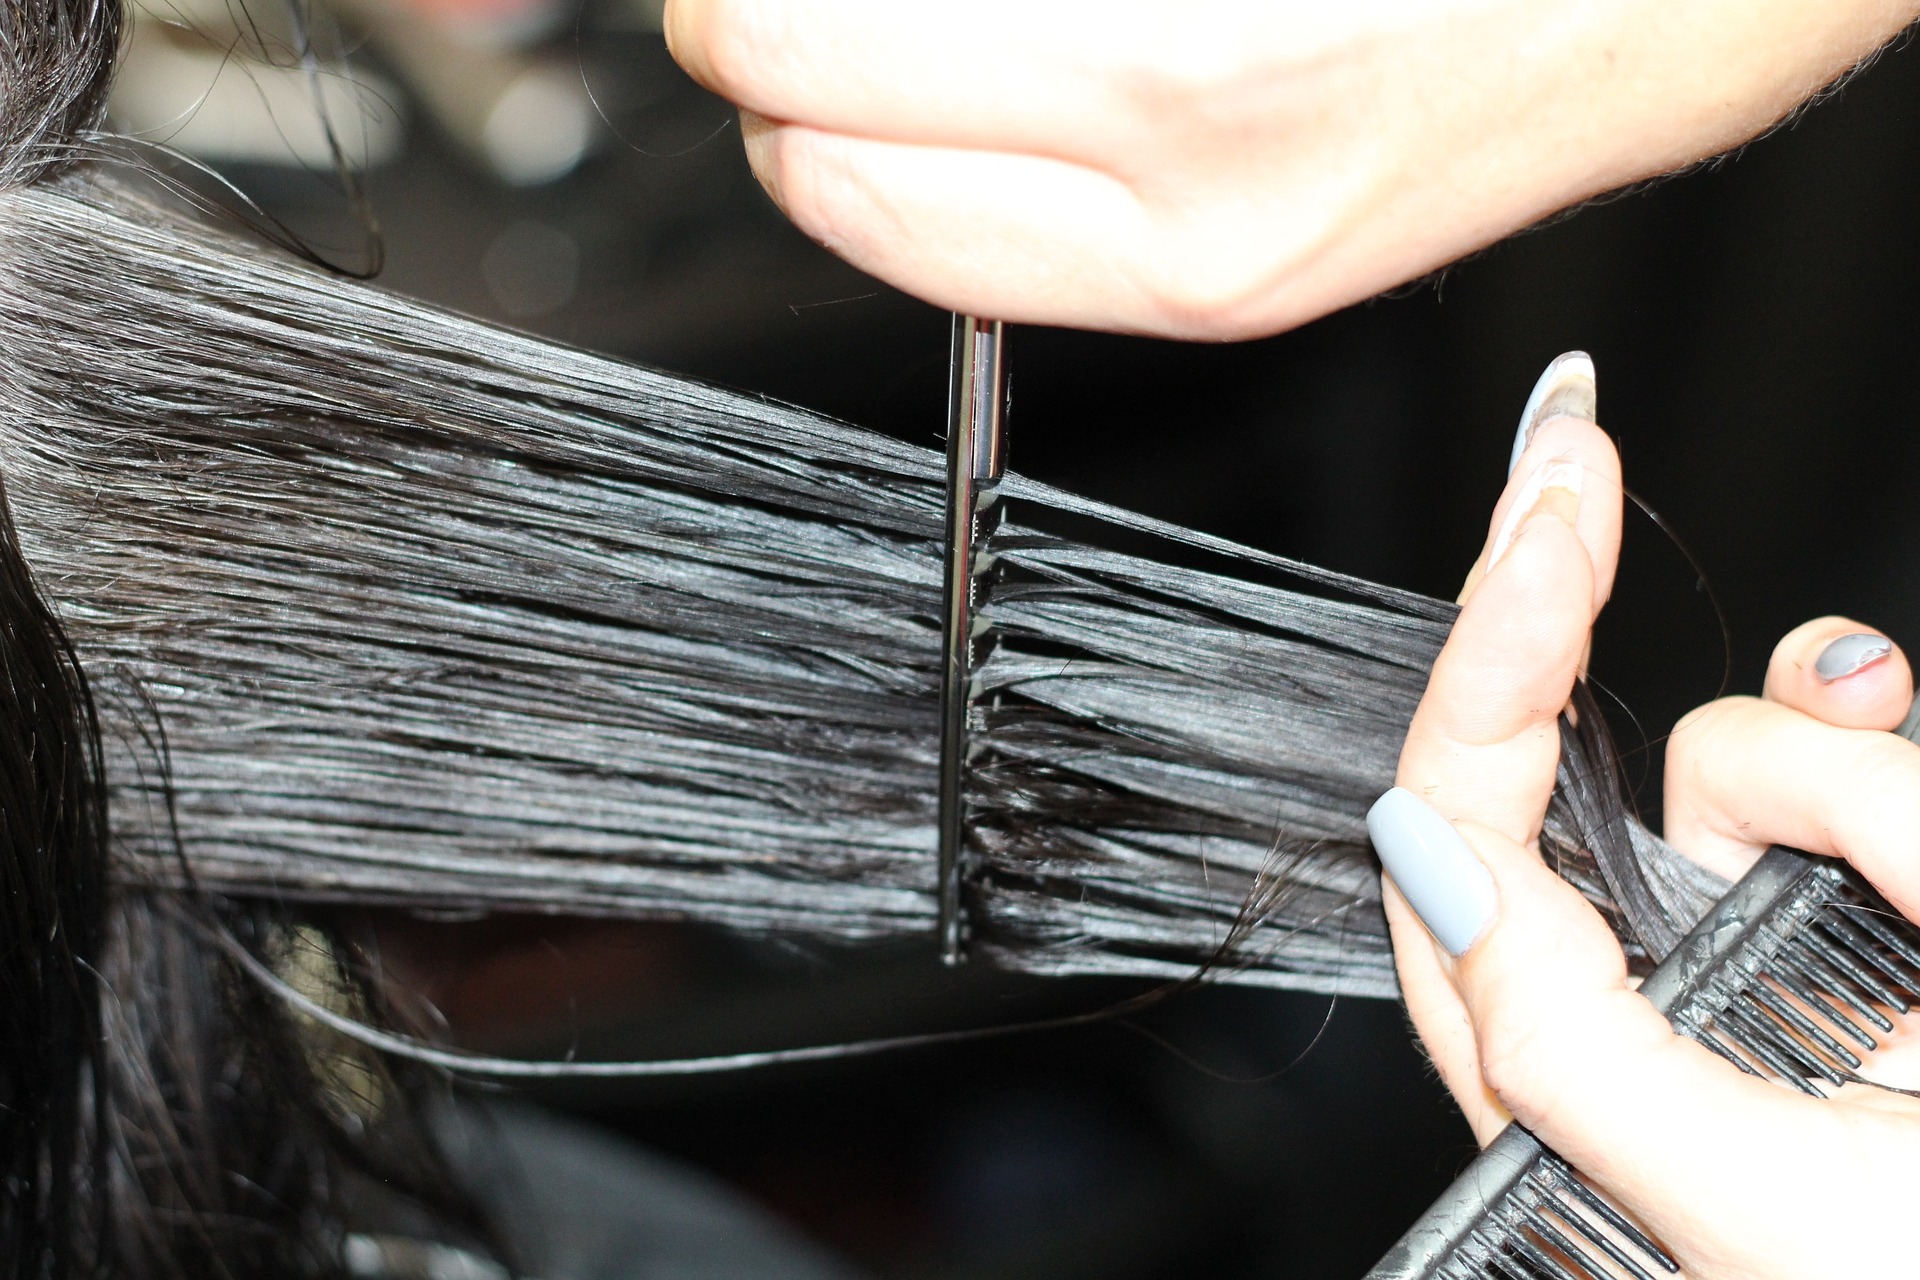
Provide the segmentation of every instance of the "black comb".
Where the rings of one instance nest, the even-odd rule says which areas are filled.
[[[1817,1097],[1859,1078],[1860,1057],[1895,1029],[1890,1017],[1920,1003],[1920,932],[1855,872],[1840,862],[1774,847],[1654,970],[1640,989],[1680,1032],[1745,1071]],[[1510,1124],[1369,1273],[1369,1280],[1653,1280],[1679,1270],[1674,1260],[1522,1126]]]

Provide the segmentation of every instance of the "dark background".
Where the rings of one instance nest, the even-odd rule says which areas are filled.
[[[1012,333],[1011,459],[1016,468],[1091,495],[1291,556],[1450,598],[1483,539],[1522,402],[1544,363],[1574,346],[1596,356],[1602,421],[1620,440],[1628,482],[1686,543],[1724,611],[1729,648],[1700,576],[1651,520],[1631,514],[1621,585],[1598,637],[1594,671],[1619,700],[1617,725],[1657,821],[1658,737],[1682,711],[1729,688],[1755,691],[1774,640],[1805,618],[1838,611],[1912,638],[1920,599],[1908,584],[1920,523],[1905,497],[1920,449],[1912,386],[1920,192],[1920,54],[1894,51],[1829,102],[1731,159],[1526,233],[1424,284],[1266,341],[1209,347],[1026,328]],[[1458,1168],[1472,1148],[1391,1006],[1245,991],[1191,993],[1125,1023],[763,1074],[545,1095],[725,1177],[876,1274],[904,1277],[1357,1277]],[[842,266],[783,223],[746,172],[730,110],[680,77],[656,36],[601,28],[590,18],[556,44],[577,58],[608,115],[604,146],[577,175],[533,192],[498,187],[425,125],[401,163],[372,175],[394,288],[664,368],[790,401],[934,446],[943,424],[948,318]],[[556,929],[509,922],[446,942],[488,979],[466,1015],[475,1042],[532,1051],[563,1043],[593,1054],[724,1050],[1095,1009],[1136,989],[1123,983],[1040,983],[981,972],[942,974],[924,948],[852,952],[726,939],[691,930]],[[322,185],[259,172],[243,178],[320,238],[353,239]],[[562,275],[572,253],[574,287],[559,306],[515,290]]]

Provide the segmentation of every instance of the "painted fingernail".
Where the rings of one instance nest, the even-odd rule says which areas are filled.
[[[1396,787],[1383,794],[1370,809],[1366,820],[1370,837],[1386,871],[1434,937],[1455,957],[1467,951],[1493,921],[1498,904],[1492,877],[1462,837],[1440,813],[1407,789]]]
[[[1509,460],[1508,476],[1512,474],[1539,426],[1552,418],[1562,416],[1597,422],[1597,386],[1595,369],[1591,358],[1586,352],[1574,351],[1559,355],[1549,364],[1534,386],[1521,417]]]
[[[1841,637],[1829,643],[1821,652],[1814,664],[1814,674],[1821,683],[1829,684],[1852,675],[1889,656],[1893,649],[1892,642],[1884,637],[1869,633],[1856,633]]]
[[[1562,458],[1545,463],[1536,469],[1516,496],[1495,538],[1488,560],[1489,572],[1510,546],[1527,520],[1535,514],[1550,513],[1559,516],[1572,528],[1577,518],[1585,468],[1576,460]]]

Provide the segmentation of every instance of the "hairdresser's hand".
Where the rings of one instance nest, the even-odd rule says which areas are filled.
[[[1589,195],[1699,160],[1753,136],[1877,47],[1920,10],[1917,0],[1390,0],[1343,4],[1286,0],[1201,0],[1091,4],[1084,0],[977,0],[953,6],[880,0],[668,0],[665,24],[671,51],[697,80],[739,104],[750,161],[775,200],[802,229],[864,270],[947,308],[1011,319],[1199,338],[1237,338],[1279,331],[1422,274]]]
[[[1914,1263],[1904,1231],[1920,1149],[1920,1103],[1859,1086],[1823,1102],[1749,1077],[1672,1030],[1632,987],[1621,950],[1597,912],[1540,862],[1537,840],[1558,753],[1555,719],[1566,701],[1616,557],[1619,501],[1614,455],[1595,427],[1563,420],[1544,427],[1521,460],[1493,522],[1496,532],[1469,582],[1462,613],[1435,671],[1403,754],[1398,782],[1451,822],[1401,865],[1431,932],[1396,888],[1387,902],[1406,1002],[1439,1070],[1484,1143],[1515,1116],[1652,1229],[1695,1279],[1762,1280],[1909,1274]],[[1867,629],[1832,618],[1795,631],[1777,651],[1763,700],[1727,699],[1689,717],[1671,746],[1672,839],[1731,875],[1772,841],[1847,857],[1906,910],[1920,903],[1920,859],[1912,855],[1920,818],[1920,749],[1883,731],[1901,719],[1912,678],[1898,650],[1857,639],[1830,651],[1832,641]],[[1868,1066],[1888,1083],[1920,1084],[1910,1028]]]

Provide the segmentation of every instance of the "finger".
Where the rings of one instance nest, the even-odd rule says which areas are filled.
[[[1832,726],[1781,704],[1750,698],[1726,698],[1699,710],[1678,725],[1668,745],[1667,784],[1668,833],[1679,849],[1721,875],[1736,879],[1768,845],[1778,844],[1848,859],[1908,918],[1920,920],[1920,858],[1914,858],[1915,833],[1920,831],[1920,747],[1888,732]]]
[[[1438,217],[1435,200],[1465,204],[1473,183],[1448,183],[1445,193],[1413,192],[1387,157],[1430,150],[1377,118],[1433,119],[1428,102],[1388,110],[1387,99],[1412,94],[1401,61],[1445,62],[1425,41],[1358,42],[1378,55],[1353,57],[1357,24],[1298,7],[1213,3],[1207,13],[1126,6],[1091,11],[1074,0],[994,1],[957,21],[944,10],[870,0],[673,0],[666,15],[670,46],[695,77],[746,108],[755,171],[794,222],[870,274],[942,307],[1014,320],[1215,341],[1264,336],[1373,295],[1503,233],[1475,206],[1462,218]],[[1369,102],[1368,113],[1326,113],[1324,102]]]
[[[1463,595],[1463,610],[1435,669],[1403,751],[1398,781],[1449,813],[1502,823],[1519,840],[1531,839],[1545,807],[1558,757],[1558,713],[1567,700],[1595,610],[1604,596],[1596,556],[1609,577],[1619,538],[1618,463],[1610,442],[1591,422],[1560,416],[1537,424],[1535,412],[1563,402],[1547,392],[1560,360],[1542,378],[1518,432],[1522,447]],[[1404,1000],[1438,1071],[1483,1143],[1504,1127],[1506,1112],[1484,1086],[1466,1009],[1453,985],[1445,952],[1405,905],[1389,871],[1385,897]],[[1585,361],[1586,409],[1591,412],[1591,363]],[[1590,476],[1599,500],[1584,501]]]
[[[955,148],[1029,152],[1088,162],[1122,159],[1121,144],[1152,144],[1160,121],[1185,118],[1184,105],[1218,97],[1264,73],[1275,88],[1265,104],[1271,118],[1328,76],[1311,59],[1314,40],[1299,18],[1271,6],[1223,5],[1212,16],[1190,12],[1176,19],[1162,6],[1122,0],[1091,10],[1079,0],[974,0],[962,14],[940,7],[875,0],[669,0],[663,22],[669,49],[685,70],[704,87],[757,114],[837,133]],[[1242,121],[1218,130],[1222,144],[1259,121]]]
[[[963,21],[937,7],[868,0],[669,0],[662,20],[669,48],[680,65],[701,85],[752,112],[829,131],[963,148],[1016,144],[1035,121],[1058,121],[1063,132],[1097,132],[1100,122],[1085,118],[1087,100],[1095,96],[1081,75],[1100,39],[1072,41],[1070,26],[1089,36],[1086,17],[1050,0],[1017,5],[1008,0],[976,0]]]
[[[1481,569],[1434,669],[1402,754],[1398,780],[1452,818],[1478,822],[1525,844],[1536,837],[1559,757],[1558,716],[1566,706],[1602,595],[1601,585],[1618,552],[1620,510],[1617,458],[1610,442],[1594,424],[1562,419],[1545,427],[1523,458],[1499,505]]]
[[[1108,137],[1121,107],[1108,87],[1115,68],[1143,61],[1139,37],[1165,24],[1130,21],[1125,3],[1093,22],[1082,5],[1053,0],[976,0],[963,21],[940,7],[876,0],[670,0],[663,21],[668,49],[694,80],[748,111],[830,132],[946,148],[1056,152],[1076,140]]]
[[[1536,515],[1519,510],[1520,527],[1466,603],[1435,669],[1403,750],[1399,783],[1445,813],[1496,823],[1516,841],[1533,839],[1552,787],[1559,751],[1557,717],[1566,704],[1592,616],[1590,554],[1573,529],[1578,517],[1549,485],[1540,488]],[[1483,1142],[1499,1130],[1506,1114],[1486,1090],[1465,1010],[1435,939],[1389,896],[1389,919],[1406,1004],[1440,1074]],[[1398,873],[1390,864],[1388,882],[1398,884]]]
[[[1072,324],[1077,316],[1057,314],[1052,297],[1083,299],[1086,307],[1125,310],[1138,306],[1116,264],[1134,260],[1146,231],[1139,207],[1125,187],[1099,173],[1061,161],[1029,156],[911,145],[854,137],[742,115],[743,134],[753,169],[776,204],[805,233],[860,268],[938,306],[971,314]]]
[[[1913,674],[1904,653],[1892,641],[1874,629],[1843,617],[1824,617],[1801,625],[1781,640],[1771,656],[1762,696],[1831,725],[1860,729],[1893,730],[1905,719],[1913,698]]]
[[[1454,975],[1474,1027],[1484,1079],[1516,1116],[1571,1159],[1577,1150],[1599,1158],[1614,1127],[1595,1110],[1618,1098],[1620,1112],[1638,1111],[1627,1099],[1670,1068],[1686,1077],[1720,1085],[1741,1078],[1736,1070],[1674,1036],[1664,1017],[1632,989],[1622,949],[1595,909],[1528,850],[1496,832],[1461,823],[1456,829],[1491,876],[1499,906],[1475,943],[1454,963]],[[1645,1133],[1640,1140],[1650,1145],[1667,1139]],[[1636,1116],[1631,1130],[1638,1133],[1646,1118]]]
[[[1491,887],[1491,916],[1453,966],[1486,1084],[1519,1121],[1625,1205],[1689,1263],[1720,1259],[1752,1240],[1751,1205],[1764,1202],[1781,1150],[1846,1150],[1838,1123],[1821,1114],[1822,1106],[1746,1076],[1700,1046],[1673,1034],[1662,1015],[1630,988],[1622,951],[1597,912],[1525,847],[1494,831],[1466,824],[1452,828],[1436,815],[1418,850],[1395,849],[1395,832],[1375,829],[1375,842],[1391,865],[1410,853],[1484,878]],[[1401,877],[1423,888],[1408,900],[1423,916],[1457,909],[1429,878]],[[1732,1242],[1711,1232],[1716,1222],[1731,1221],[1744,1229]]]
[[[1348,246],[1336,246],[1304,265],[1288,263],[1287,245],[1324,242],[1360,195],[1341,190],[1342,176],[1302,186],[1282,212],[1242,200],[1154,199],[1101,169],[1050,156],[912,144],[853,136],[746,114],[741,119],[750,163],[772,198],[803,231],[859,268],[940,307],[1009,320],[1210,339],[1250,336],[1295,323],[1389,286],[1414,262],[1388,251],[1357,262]]]
[[[1617,453],[1610,439],[1588,418],[1557,414],[1537,423],[1522,422],[1520,438],[1524,443],[1513,459],[1509,481],[1491,516],[1487,541],[1468,575],[1459,599],[1464,603],[1486,573],[1488,562],[1513,511],[1527,487],[1524,481],[1549,460],[1566,457],[1580,461],[1583,469],[1583,498],[1577,532],[1592,551],[1594,570],[1593,610],[1596,615],[1611,594],[1621,539],[1621,483]],[[1584,500],[1589,484],[1599,490],[1592,501]]]
[[[1395,951],[1401,996],[1431,1062],[1479,1142],[1484,1147],[1511,1121],[1511,1115],[1485,1082],[1480,1070],[1479,1051],[1468,1009],[1454,981],[1450,958],[1389,875],[1383,877],[1383,899]]]

